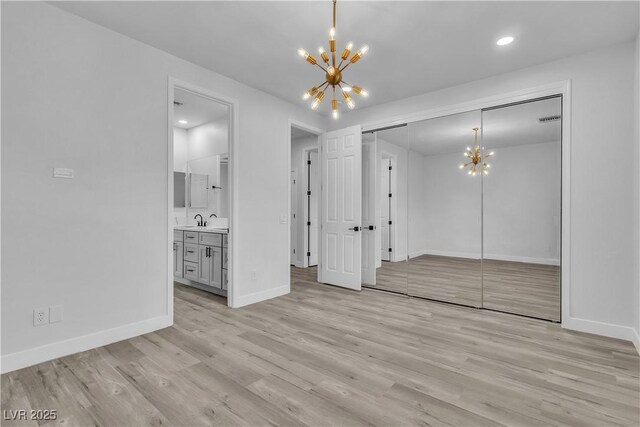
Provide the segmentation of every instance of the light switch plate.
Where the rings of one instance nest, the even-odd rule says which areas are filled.
[[[280,224],[286,224],[287,222],[287,215],[280,215],[279,220]]]
[[[57,305],[55,306],[51,306],[49,309],[49,323],[53,323],[60,322],[63,320],[63,306],[61,305]]]
[[[74,171],[73,169],[65,168],[54,168],[53,171],[53,176],[54,178],[58,178],[73,179],[74,177]]]

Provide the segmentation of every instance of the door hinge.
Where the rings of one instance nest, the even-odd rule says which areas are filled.
[[[311,160],[307,160],[307,165],[311,165]]]
[[[308,197],[309,196],[311,195],[311,191],[309,189],[307,192]]]
[[[310,226],[311,224],[311,222],[309,221],[307,221],[307,226]]]
[[[389,223],[387,224],[392,225],[392,221],[391,220],[387,222]]]
[[[296,253],[296,249],[293,249],[293,253],[295,254]]]
[[[294,212],[293,216],[294,220],[296,218],[296,214]]]
[[[389,166],[389,170],[392,170],[392,166]]]
[[[392,197],[392,193],[389,193],[388,197],[391,198]]]
[[[310,257],[311,256],[311,252],[307,252],[307,257]]]

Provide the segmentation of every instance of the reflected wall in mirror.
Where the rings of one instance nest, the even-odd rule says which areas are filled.
[[[185,172],[174,171],[174,208],[186,208],[185,200],[186,202],[186,176]]]
[[[229,110],[227,106],[210,99],[185,90],[178,89],[174,90],[174,126],[173,130],[174,150],[174,177],[181,173],[184,178],[181,186],[178,178],[174,178],[174,186],[175,214],[175,225],[195,224],[194,216],[200,213],[209,224],[227,227],[230,201],[228,189],[229,177],[228,159],[229,143]]]
[[[561,150],[561,97],[547,99],[490,109],[483,111],[483,144],[487,151],[494,151],[489,174],[483,177],[483,306],[487,308],[560,322]]]
[[[408,238],[407,227],[407,177],[409,156],[407,126],[403,126],[363,134],[363,239],[363,256],[367,255],[367,261],[363,261],[363,284],[373,286],[377,289],[407,294],[407,242]]]
[[[469,175],[458,166],[465,161],[464,152],[474,144],[474,128],[479,128],[481,123],[481,111],[473,111],[408,124],[410,154],[409,159],[408,201],[409,235],[408,289],[409,295],[477,307],[482,307],[481,222],[481,177]]]

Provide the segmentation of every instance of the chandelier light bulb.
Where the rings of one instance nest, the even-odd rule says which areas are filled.
[[[327,53],[323,47],[320,47],[318,50],[320,54],[323,61],[327,64],[329,63],[329,57]]]
[[[342,91],[345,92],[351,92],[352,88],[346,85],[342,87]]]
[[[350,99],[346,101],[347,103],[347,105],[349,109],[353,109],[355,106],[355,105],[351,99]]]
[[[309,92],[305,92],[303,95],[303,100],[305,100],[309,99],[311,95],[310,94]]]
[[[332,27],[329,32],[330,37],[332,40],[336,38],[335,37],[336,31],[334,27]]]
[[[338,110],[333,110],[333,113],[332,114],[333,118],[337,120],[339,117],[339,115]]]
[[[362,47],[358,53],[362,56],[363,55],[367,53],[365,52],[367,52],[369,48],[368,45],[366,45]]]
[[[298,48],[298,53],[301,57],[305,58],[308,54],[305,49],[300,48],[299,50]]]

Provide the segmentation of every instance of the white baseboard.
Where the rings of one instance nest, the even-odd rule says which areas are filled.
[[[257,292],[250,294],[236,297],[234,304],[232,308],[237,308],[245,306],[266,300],[280,296],[288,294],[290,291],[290,285],[285,285],[279,287]]]
[[[462,258],[477,259],[481,258],[480,252],[476,253],[457,252],[445,251],[426,249],[423,254],[426,255],[431,255],[442,256]]]
[[[148,333],[171,326],[173,322],[172,316],[165,315],[122,326],[77,337],[1,356],[0,361],[0,373],[5,373],[76,353],[99,347]]]
[[[561,262],[557,259],[529,257],[506,255],[496,254],[484,254],[484,259],[518,262],[534,264],[554,265],[559,266]],[[409,258],[414,258],[425,254],[432,255],[472,259],[480,259],[481,257],[480,253],[455,252],[426,249],[421,251],[412,252]]]
[[[635,346],[638,353],[640,356],[640,335],[638,331],[634,330],[633,329],[634,335],[633,340],[634,346]]]
[[[420,250],[412,252],[409,253],[409,257],[410,259],[414,258],[427,254],[426,250]]]
[[[541,258],[529,257],[506,255],[496,254],[484,254],[484,258],[487,259],[505,261],[519,262],[533,264],[538,264],[560,266],[560,259],[545,258]]]
[[[619,325],[571,317],[562,322],[562,327],[567,329],[615,338],[633,342],[637,349],[638,334],[633,328],[626,326]]]

